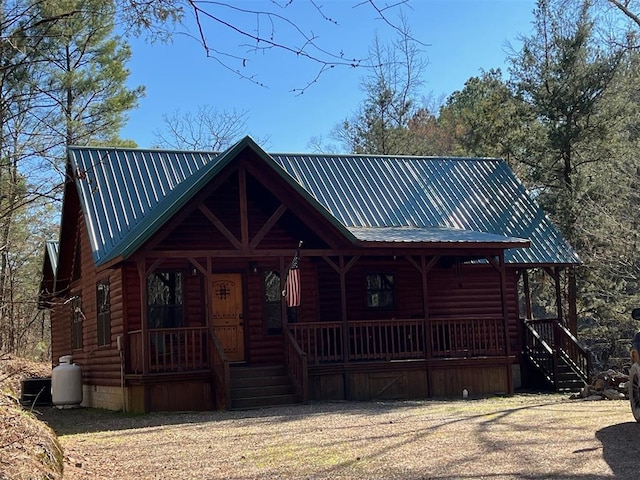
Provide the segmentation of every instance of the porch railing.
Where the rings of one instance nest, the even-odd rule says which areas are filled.
[[[432,358],[496,356],[505,354],[503,319],[495,317],[457,317],[455,318],[430,318],[427,323],[429,336],[425,335],[425,319],[399,319],[360,321],[351,321],[347,323],[345,340],[345,330],[343,322],[326,322],[298,323],[289,325],[293,337],[307,355],[311,364],[338,362],[344,362],[347,357],[349,361],[385,361],[423,359],[427,357],[425,342],[430,342]],[[348,348],[348,356],[342,351]]]
[[[146,363],[146,371],[150,373],[191,371],[209,369],[209,364],[208,327],[184,327],[182,328],[158,329],[149,329],[146,333],[146,359],[142,354],[143,335],[141,330],[132,331],[128,333],[128,343],[127,356],[128,373],[140,374],[144,372]]]
[[[505,355],[504,332],[504,319],[496,317],[472,316],[460,318],[433,318],[429,319],[432,356],[436,358],[451,358]]]
[[[308,403],[308,374],[307,355],[302,350],[289,330],[284,336],[285,348],[285,363],[290,376],[294,383],[298,394],[303,403]]]
[[[384,360],[389,361],[393,360],[416,359],[424,358],[425,354],[424,341],[424,321],[412,319],[394,319],[390,320],[370,321],[357,321],[348,323],[349,345],[349,361],[372,360]]]

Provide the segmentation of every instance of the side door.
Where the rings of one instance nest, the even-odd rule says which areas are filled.
[[[212,278],[211,298],[212,312],[212,323],[216,336],[220,341],[224,351],[230,361],[245,361],[244,340],[242,274],[214,274]]]

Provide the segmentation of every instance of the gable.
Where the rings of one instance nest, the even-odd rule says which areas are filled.
[[[283,215],[282,224],[293,225],[295,217],[304,213],[319,221],[324,228],[307,221],[317,233],[326,227],[342,236],[342,241],[355,246],[401,243],[405,245],[446,244],[459,248],[472,244],[506,248],[505,259],[510,264],[577,264],[579,259],[542,211],[528,196],[524,188],[504,161],[493,159],[473,159],[339,155],[303,155],[267,154],[249,138],[245,138],[223,153],[76,147],[69,148],[69,157],[88,229],[94,259],[97,265],[130,256],[191,201],[216,182],[231,163],[245,160],[249,188],[271,191],[284,185],[293,210]]]
[[[319,234],[308,227],[309,216],[304,208],[296,214],[292,210],[291,204],[300,203],[294,191],[287,189],[287,185],[277,179],[271,189],[262,185],[267,179],[263,176],[259,179],[254,176],[265,172],[263,168],[247,169],[245,162],[238,165],[228,165],[232,172],[225,176],[225,180],[205,186],[200,194],[184,206],[184,211],[165,226],[159,234],[161,238],[153,241],[153,248],[160,250],[182,250],[186,244],[193,250],[240,250],[246,248],[256,252],[281,248],[285,245],[295,246],[302,237],[307,248],[331,249],[330,241],[340,233],[334,232],[334,236],[323,239],[323,234],[331,230],[331,226],[327,221]],[[243,245],[243,222],[246,217],[246,245]]]

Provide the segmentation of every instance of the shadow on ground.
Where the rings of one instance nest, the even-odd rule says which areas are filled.
[[[596,438],[602,443],[603,453],[603,457],[614,473],[616,479],[636,479],[640,478],[640,424],[633,422],[629,422],[614,425],[604,428],[596,432]]]

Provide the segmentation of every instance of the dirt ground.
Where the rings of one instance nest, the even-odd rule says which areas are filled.
[[[168,413],[133,415],[89,409],[68,410],[42,409],[41,416],[57,433],[64,449],[65,463],[64,479],[315,479],[610,479],[640,479],[640,425],[634,422],[627,401],[577,401],[558,395],[517,395],[512,397],[474,400],[311,404],[240,412]]]

